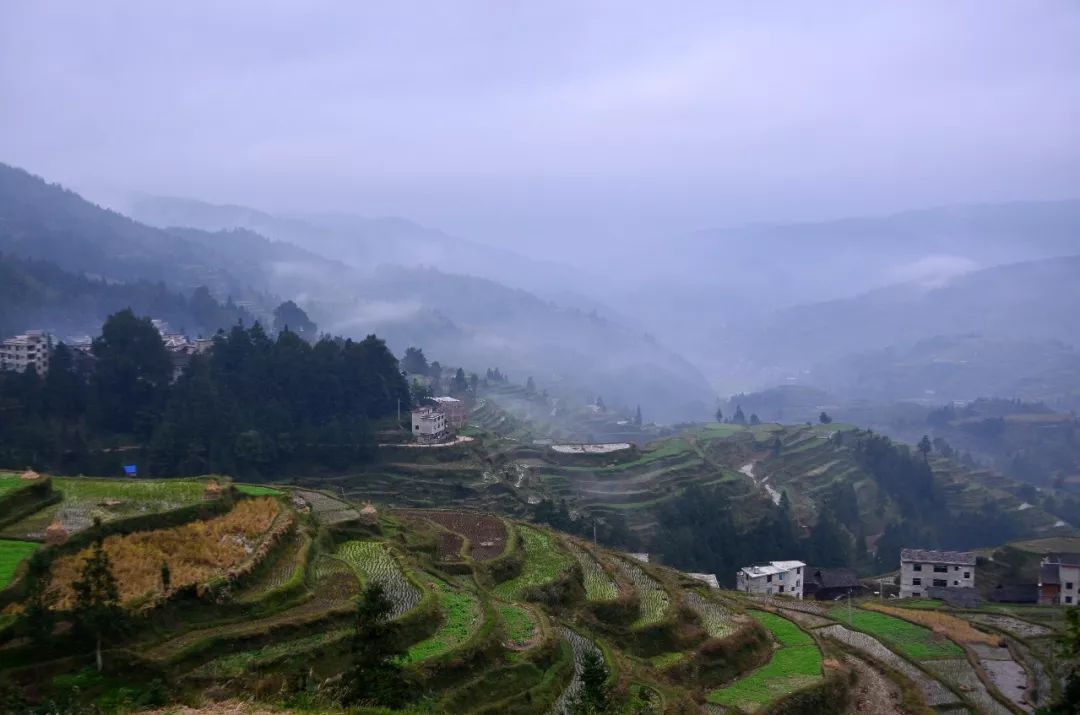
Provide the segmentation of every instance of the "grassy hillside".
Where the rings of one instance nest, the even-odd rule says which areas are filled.
[[[859,693],[870,687],[883,689],[908,712],[927,713],[930,706],[997,715],[1047,702],[1057,692],[1055,664],[1047,655],[1064,620],[1056,609],[992,606],[961,612],[930,602],[859,603],[841,607],[715,590],[677,571],[640,561],[559,532],[478,511],[364,508],[315,490],[247,488],[212,490],[213,514],[161,504],[154,524],[134,517],[113,521],[106,546],[117,569],[124,569],[130,625],[106,644],[104,672],[93,670],[92,643],[64,626],[44,640],[23,637],[25,621],[12,615],[0,625],[0,675],[8,684],[7,697],[22,697],[28,709],[44,698],[113,713],[183,701],[208,714],[213,706],[247,713],[254,704],[307,712],[341,712],[335,703],[338,676],[349,663],[356,595],[368,584],[381,583],[392,602],[404,670],[423,713],[563,713],[582,692],[585,654],[598,654],[608,671],[606,686],[623,712],[746,713],[857,713]],[[181,570],[170,588],[140,587],[138,570],[156,571],[159,558],[177,558],[172,551],[141,560],[148,544],[160,545],[184,531],[184,549],[216,558],[209,570]],[[39,552],[53,581],[67,579],[84,543],[74,534],[67,543],[18,542]],[[105,499],[122,499],[143,482],[96,480],[95,489]],[[17,567],[15,584],[4,592],[12,604],[22,600],[27,571]],[[74,618],[62,601],[53,607],[60,625]]]

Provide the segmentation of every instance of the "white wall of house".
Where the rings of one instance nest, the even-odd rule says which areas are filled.
[[[797,561],[775,561],[763,565],[743,567],[737,574],[737,589],[743,592],[762,595],[781,595],[802,600],[805,564]]]
[[[975,588],[975,569],[973,565],[963,565],[925,561],[902,561],[900,577],[900,598],[916,598],[924,596],[927,588],[936,587],[963,588]]]
[[[1080,596],[1080,566],[1063,565],[1058,566],[1061,589],[1060,594],[1060,603],[1063,605],[1077,605],[1080,601],[1077,596]]]

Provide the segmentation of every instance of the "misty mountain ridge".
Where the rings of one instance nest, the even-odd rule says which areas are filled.
[[[175,226],[191,227],[209,231],[232,229],[249,229],[275,240],[285,241],[367,272],[387,264],[440,269],[445,272],[476,276],[518,287],[589,310],[598,309],[612,316],[616,313],[580,289],[590,283],[579,270],[564,264],[530,258],[513,251],[455,236],[401,217],[367,217],[341,212],[283,216],[240,205],[215,204],[194,199],[139,194],[132,198],[130,208],[133,217],[148,224],[165,228]]]
[[[383,265],[367,272],[281,240],[272,240],[250,229],[152,228],[84,201],[78,195],[15,168],[2,167],[0,191],[0,250],[21,256],[54,261],[67,271],[105,276],[114,281],[157,280],[184,292],[205,284],[219,297],[243,297],[264,315],[283,298],[298,299],[322,326],[357,338],[378,331],[399,355],[410,345],[422,345],[434,359],[479,371],[497,365],[521,378],[533,375],[539,384],[581,396],[601,394],[610,406],[631,409],[640,402],[652,420],[669,421],[706,416],[713,396],[704,377],[691,364],[639,331],[576,309],[564,308],[525,291],[488,280],[429,268]]]

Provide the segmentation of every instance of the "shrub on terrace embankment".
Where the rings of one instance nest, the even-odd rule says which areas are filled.
[[[16,522],[28,515],[49,504],[59,501],[62,495],[53,489],[52,477],[41,475],[34,479],[20,480],[22,484],[0,496],[0,527]]]
[[[856,680],[855,673],[851,670],[836,668],[828,668],[824,679],[813,685],[785,696],[768,705],[761,711],[761,715],[832,715],[843,710]]]
[[[770,660],[772,653],[772,643],[764,628],[756,621],[747,619],[741,628],[725,638],[705,640],[690,657],[667,671],[670,677],[677,682],[696,685],[708,689],[730,682],[740,675],[763,665]]]

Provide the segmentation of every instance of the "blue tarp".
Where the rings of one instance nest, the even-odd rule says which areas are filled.
[[[123,469],[127,476],[137,476],[137,465],[124,465]]]

